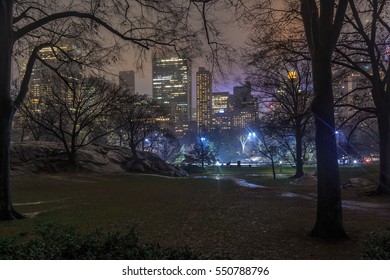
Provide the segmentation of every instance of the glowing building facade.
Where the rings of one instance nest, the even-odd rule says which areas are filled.
[[[154,54],[152,62],[153,98],[168,115],[172,123],[177,134],[181,135],[185,134],[188,129],[188,125],[191,115],[191,64],[189,59],[177,57],[177,54],[168,53],[170,54]]]
[[[230,96],[229,92],[213,92],[212,95],[212,129],[223,130],[227,130],[231,129],[231,120],[229,108],[229,100]]]
[[[212,76],[210,72],[204,68],[200,67],[196,75],[196,88],[197,110],[197,128],[198,132],[209,131],[211,127],[212,121],[212,99],[211,95],[212,89]]]

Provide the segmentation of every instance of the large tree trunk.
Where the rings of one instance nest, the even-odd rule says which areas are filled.
[[[135,144],[131,144],[130,147],[132,154],[134,163],[135,162],[139,160],[138,153],[136,147],[136,145]]]
[[[12,9],[13,1],[3,1],[0,7],[0,220],[7,220],[22,217],[13,210],[13,209],[10,191],[10,154],[11,132],[12,121],[14,110],[11,98],[11,91],[10,87],[11,77],[11,61],[13,45],[12,30]]]
[[[12,117],[10,104],[4,104],[2,99],[1,101],[0,118],[0,182],[1,186],[0,191],[0,220],[9,220],[13,218],[12,209],[12,203],[10,191],[9,173],[10,171],[10,145],[11,127],[11,123]]]
[[[316,134],[315,135],[316,146],[318,186],[317,217],[315,226],[310,235],[326,238],[342,238],[346,236],[342,223],[342,213],[341,198],[340,181],[337,157],[337,147],[335,133],[335,125],[333,99],[331,63],[330,55],[322,55],[313,56],[312,64],[313,66],[313,77],[315,97],[312,105],[312,109],[315,119]]]
[[[380,159],[379,168],[379,182],[377,192],[379,194],[390,194],[390,116],[389,107],[383,109],[378,108],[378,119],[377,117],[378,122],[379,140]]]

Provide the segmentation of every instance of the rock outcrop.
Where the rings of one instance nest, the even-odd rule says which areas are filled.
[[[350,178],[346,183],[342,185],[343,190],[344,189],[355,188],[370,188],[375,187],[375,184],[369,180],[365,178]]]
[[[290,182],[290,184],[295,185],[315,185],[317,183],[317,179],[316,175],[311,173],[308,173],[299,178],[295,179]]]
[[[78,171],[83,172],[107,173],[118,172],[136,172],[156,174],[181,177],[189,175],[179,167],[164,162],[158,155],[148,152],[138,152],[138,160],[134,160],[130,149],[122,147],[115,147],[99,145],[90,145],[80,149],[77,153],[77,164],[74,168]],[[35,173],[42,172],[61,172],[69,170],[66,153],[60,143],[46,142],[24,142],[20,143],[13,143],[11,147],[11,175],[22,174],[31,172]]]

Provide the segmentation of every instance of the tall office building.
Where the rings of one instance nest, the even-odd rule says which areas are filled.
[[[231,95],[227,92],[213,92],[212,95],[212,129],[217,130],[227,130],[231,129],[231,119],[229,107],[229,101],[231,97]]]
[[[55,47],[46,47],[41,49],[38,54],[39,56],[44,62],[36,61],[32,70],[29,86],[29,90],[25,100],[29,107],[29,109],[39,115],[44,109],[48,108],[44,101],[54,90],[57,90],[56,85],[52,83],[55,80],[62,80],[50,68],[54,68],[61,76],[65,78],[69,84],[76,82],[83,77],[83,66],[76,61],[82,56],[82,49],[78,46],[70,42],[61,42]],[[24,140],[33,139],[33,136],[26,132],[25,129],[28,125],[19,110],[15,117],[13,138],[18,140],[22,139]],[[65,92],[64,99],[71,104],[74,97],[70,89]],[[23,67],[22,73],[24,73],[27,62]]]
[[[152,60],[153,98],[168,114],[177,134],[181,135],[185,134],[188,129],[188,124],[191,118],[191,63],[189,59],[181,58],[175,53],[167,53],[165,54],[155,53]]]
[[[135,72],[133,71],[120,71],[119,74],[119,86],[121,87],[131,95],[134,95],[135,93]]]
[[[42,48],[39,52],[39,56],[48,64],[64,77],[66,78],[69,83],[79,80],[82,77],[83,71],[81,64],[74,62],[64,63],[64,61],[69,60],[68,56],[73,60],[77,61],[77,60],[81,55],[81,49],[76,45],[64,42],[64,43],[58,45],[57,48],[48,47]],[[53,89],[53,77],[56,76],[52,70],[43,63],[39,61],[37,61],[34,66],[31,75],[29,87],[29,91],[27,99],[29,100],[33,110],[39,111],[41,106],[45,106],[41,103],[41,99],[49,94]],[[71,101],[73,97],[69,92],[68,99]]]
[[[209,131],[211,127],[212,115],[212,106],[211,102],[212,100],[211,96],[212,88],[212,76],[210,72],[204,68],[200,67],[196,75],[196,89],[197,111],[197,124],[198,132]]]
[[[230,100],[231,114],[232,127],[237,128],[243,128],[247,126],[256,121],[259,115],[259,104],[258,99],[252,96],[251,89],[251,85],[248,81],[242,86],[237,86],[233,88],[233,95]]]

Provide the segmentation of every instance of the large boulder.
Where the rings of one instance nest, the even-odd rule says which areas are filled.
[[[371,188],[375,186],[375,183],[374,183],[369,180],[365,178],[350,178],[346,183],[342,185],[343,190],[344,189],[355,188]]]
[[[304,174],[302,177],[292,180],[290,183],[290,184],[295,185],[315,185],[317,182],[317,178],[315,174],[311,173],[306,173],[308,174]]]
[[[78,171],[99,173],[106,172],[112,173],[113,172],[136,172],[158,174],[168,176],[176,176],[180,177],[189,175],[185,171],[178,167],[164,162],[158,155],[148,152],[138,152],[138,160],[134,160],[130,149],[122,147],[115,147],[100,145],[88,145],[78,150],[77,155],[77,165],[71,167],[68,165],[66,153],[60,143],[46,142],[24,142],[22,143],[13,143],[11,147],[11,174],[13,175],[31,172],[35,173],[40,172],[60,172],[68,170],[71,168]]]

